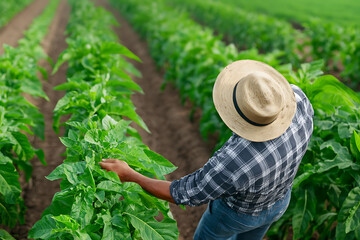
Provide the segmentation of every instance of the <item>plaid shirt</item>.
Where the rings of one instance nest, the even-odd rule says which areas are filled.
[[[170,192],[176,204],[195,206],[203,204],[215,199],[222,198],[225,203],[231,208],[239,212],[248,214],[255,215],[264,210],[268,209],[278,200],[283,197],[286,193],[291,188],[301,160],[306,151],[313,129],[313,116],[314,112],[310,102],[306,96],[298,86],[291,85],[295,93],[297,105],[297,110],[290,126],[285,133],[275,139],[263,142],[252,142],[233,134],[225,144],[217,151],[213,155],[203,167],[193,173],[172,182],[170,186]]]

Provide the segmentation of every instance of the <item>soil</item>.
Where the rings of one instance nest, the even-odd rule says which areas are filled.
[[[144,143],[152,149],[166,158],[179,168],[166,177],[169,181],[179,179],[184,176],[195,171],[203,166],[211,155],[214,145],[205,143],[200,135],[198,124],[190,121],[190,112],[191,108],[190,104],[182,105],[178,91],[170,84],[162,91],[160,88],[163,82],[163,74],[158,71],[154,62],[150,55],[147,44],[117,12],[110,7],[105,0],[96,1],[108,10],[112,12],[120,24],[120,27],[113,28],[119,37],[122,44],[128,48],[142,60],[142,63],[131,61],[134,65],[142,74],[142,78],[134,78],[134,81],[138,83],[142,88],[145,94],[137,94],[133,95],[132,100],[137,108],[137,112],[142,118],[151,132],[150,134],[139,127],[135,126],[142,137]],[[203,213],[206,209],[206,205],[195,207],[188,207],[184,210],[174,204],[170,204],[170,207],[178,226],[180,234],[179,239],[182,240],[192,239],[194,233],[197,225]]]
[[[140,57],[142,63],[130,60],[141,73],[143,77],[133,79],[143,88],[144,94],[137,93],[133,95],[132,100],[137,108],[137,112],[144,120],[152,133],[148,133],[135,124],[145,144],[171,161],[178,169],[165,177],[170,181],[180,178],[185,175],[193,172],[202,167],[211,155],[215,142],[205,143],[198,132],[198,123],[199,111],[195,115],[195,121],[190,121],[191,104],[181,105],[178,91],[170,84],[162,91],[160,87],[163,82],[163,73],[156,66],[150,55],[147,43],[134,32],[129,24],[115,11],[109,6],[106,0],[96,0],[97,4],[103,6],[108,10],[112,12],[122,26],[114,28],[114,30],[123,44]],[[43,61],[39,64],[48,71],[48,80],[42,79],[43,89],[51,100],[37,99],[26,96],[30,101],[39,108],[44,115],[45,121],[45,142],[33,136],[28,137],[35,147],[44,150],[47,166],[43,166],[38,159],[33,159],[33,176],[27,184],[22,176],[21,180],[23,190],[22,197],[24,198],[27,209],[25,224],[17,226],[9,232],[17,239],[22,240],[27,239],[27,234],[33,224],[39,220],[43,211],[49,206],[55,193],[59,191],[59,181],[52,182],[44,178],[54,169],[61,164],[64,158],[61,154],[65,153],[65,148],[58,139],[65,133],[63,128],[57,136],[52,128],[52,120],[53,110],[59,99],[63,96],[64,92],[56,91],[52,88],[66,81],[67,64],[63,65],[55,75],[51,75],[52,68],[48,62]],[[23,35],[23,31],[27,29],[34,18],[40,14],[50,0],[35,0],[27,7],[10,21],[7,25],[0,29],[0,44],[5,43],[12,46],[16,46],[18,41]],[[68,19],[70,10],[66,0],[62,0],[46,37],[42,43],[45,52],[55,62],[62,51],[67,47],[64,33]],[[170,204],[170,208],[177,223],[180,232],[179,239],[183,240],[192,239],[197,225],[207,206],[189,207],[184,210],[174,204]],[[2,47],[0,47],[0,54],[4,53]]]
[[[48,80],[42,79],[43,88],[50,99],[50,102],[40,98],[37,99],[26,96],[34,105],[38,107],[41,113],[43,113],[45,121],[45,142],[31,135],[29,139],[33,146],[44,150],[47,166],[42,165],[38,159],[32,159],[33,171],[32,177],[28,183],[22,184],[23,196],[27,210],[25,218],[25,224],[16,226],[10,233],[17,239],[27,239],[27,234],[30,229],[40,218],[42,213],[50,204],[54,194],[60,190],[58,181],[51,182],[44,177],[48,175],[63,161],[64,157],[59,156],[65,152],[65,148],[59,140],[59,136],[63,136],[63,129],[58,136],[52,129],[52,120],[53,110],[57,102],[65,93],[53,90],[54,87],[66,81],[66,65],[62,66],[55,75],[51,75],[52,68],[48,62],[44,60],[38,63],[48,71]],[[55,62],[61,52],[67,48],[64,32],[69,14],[69,7],[66,0],[63,0],[60,4],[57,12],[49,29],[49,31],[42,43],[43,48],[46,54]],[[35,18],[47,4],[48,0],[36,0],[5,26],[5,30],[0,30],[0,43],[5,42],[12,46],[16,46],[16,42],[22,37],[22,32],[28,28],[33,18]],[[8,38],[7,31],[14,31],[11,38]],[[20,182],[25,182],[21,178]]]
[[[48,4],[49,0],[35,0],[26,7],[19,13],[14,17],[4,26],[0,30],[0,55],[4,53],[3,44],[6,44],[14,47],[17,46],[18,40],[22,38],[24,30],[28,29],[28,28],[32,22],[32,20],[42,12],[47,4]]]
[[[178,169],[165,177],[170,181],[180,178],[185,175],[193,172],[202,167],[211,155],[215,142],[205,143],[198,131],[198,121],[190,121],[191,104],[181,105],[178,91],[170,84],[162,91],[160,87],[163,82],[163,73],[156,66],[150,55],[147,43],[134,32],[129,24],[115,11],[109,6],[106,0],[96,0],[97,4],[103,6],[108,10],[112,12],[122,26],[114,28],[114,30],[123,44],[140,57],[142,63],[131,61],[144,77],[133,79],[143,88],[144,94],[137,93],[133,95],[132,100],[137,108],[137,112],[143,119],[152,133],[146,132],[138,126],[134,126],[139,131],[144,143],[152,149],[171,161]],[[48,71],[49,80],[42,80],[44,90],[51,100],[49,101],[27,97],[33,104],[37,106],[44,115],[45,121],[45,142],[30,135],[30,142],[36,147],[44,150],[47,166],[43,166],[37,158],[33,160],[33,175],[28,184],[22,179],[23,196],[27,210],[25,224],[17,226],[9,232],[17,239],[22,240],[27,239],[27,234],[33,224],[39,220],[43,211],[49,206],[55,193],[59,191],[59,181],[52,182],[44,178],[54,169],[61,164],[64,158],[61,154],[65,153],[65,148],[58,139],[65,133],[62,128],[58,136],[52,129],[52,120],[53,110],[59,99],[63,96],[64,92],[56,91],[52,88],[66,81],[67,64],[63,65],[55,75],[50,75],[52,68],[48,62],[43,61],[39,64]],[[18,41],[23,35],[23,31],[27,29],[34,18],[42,12],[49,0],[36,0],[16,16],[5,26],[0,31],[0,44],[5,43],[15,47]],[[55,62],[61,52],[67,47],[64,33],[68,19],[70,10],[66,0],[62,0],[46,37],[42,43],[45,52]],[[174,204],[169,204],[174,217],[177,222],[180,234],[179,239],[183,240],[192,239],[197,225],[207,206],[188,207],[184,210]],[[195,119],[198,119],[199,113],[197,112]],[[0,54],[4,53],[1,46]]]
[[[97,3],[105,7],[112,12],[121,24],[121,28],[114,28],[122,43],[142,59],[142,63],[132,62],[141,73],[143,77],[133,79],[143,88],[144,94],[134,94],[132,99],[137,108],[137,112],[149,127],[151,134],[136,126],[143,139],[144,143],[152,149],[170,160],[178,169],[166,177],[171,181],[193,172],[203,166],[210,156],[214,144],[208,144],[204,142],[199,133],[198,123],[190,121],[190,105],[182,106],[178,91],[169,84],[163,91],[159,89],[163,81],[163,75],[156,67],[150,55],[146,42],[140,39],[127,22],[119,16],[118,12],[112,10],[105,0],[99,0]],[[40,65],[49,71],[49,80],[42,80],[44,90],[51,100],[49,101],[27,97],[33,104],[37,106],[44,115],[46,127],[45,132],[45,142],[30,135],[30,142],[36,147],[44,150],[47,166],[43,166],[37,159],[32,160],[33,174],[30,182],[22,184],[24,201],[27,209],[25,224],[16,226],[10,233],[17,239],[27,239],[27,233],[36,221],[40,220],[41,214],[50,203],[54,195],[59,190],[59,181],[51,182],[45,178],[52,170],[62,163],[64,157],[60,155],[65,152],[65,148],[59,140],[59,136],[63,136],[63,128],[58,136],[52,129],[52,112],[58,100],[63,96],[64,92],[54,91],[53,87],[63,83],[66,79],[67,64],[63,65],[55,75],[51,75],[51,65],[43,60]],[[4,28],[0,29],[0,42],[15,46],[18,40],[23,36],[22,32],[28,28],[33,18],[40,14],[49,0],[36,0],[11,20]],[[42,44],[44,50],[54,62],[62,51],[67,47],[64,33],[69,15],[69,5],[63,0],[60,5],[47,35]],[[174,204],[170,204],[171,210],[178,224],[180,234],[179,239],[183,240],[192,238],[198,222],[206,208],[206,204],[199,207],[188,207],[184,210]]]

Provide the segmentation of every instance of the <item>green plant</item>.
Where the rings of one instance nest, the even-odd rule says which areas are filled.
[[[39,70],[46,78],[46,71],[37,64],[39,60],[46,57],[40,45],[40,43],[46,33],[58,4],[59,0],[51,2],[42,14],[36,18],[28,30],[24,33],[25,37],[19,41],[19,46],[16,48],[4,45],[5,52],[0,58],[0,167],[0,223],[8,226],[12,228],[19,222],[23,225],[24,221],[25,208],[24,201],[21,197],[21,187],[19,181],[19,175],[18,171],[24,171],[27,182],[31,176],[32,170],[32,166],[30,160],[36,155],[43,164],[46,164],[43,151],[40,149],[35,149],[30,143],[26,134],[36,135],[44,140],[44,120],[42,115],[34,105],[27,101],[23,94],[24,93],[37,97],[48,98],[42,89],[42,85],[38,77]]]
[[[279,19],[262,14],[258,14],[246,11],[238,7],[217,1],[211,1],[189,0],[182,1],[178,0],[168,0],[167,3],[178,8],[186,11],[198,21],[212,28],[225,36],[225,40],[236,45],[240,49],[246,49],[255,48],[262,52],[268,53],[275,51],[283,51],[282,62],[287,63],[291,63],[299,66],[300,60],[296,52],[297,47],[296,40],[302,37],[301,33],[293,28],[290,23]]]
[[[151,239],[176,239],[178,234],[175,220],[173,220],[167,202],[158,199],[144,192],[139,185],[128,183],[121,183],[117,175],[112,172],[107,172],[100,168],[99,162],[104,158],[114,158],[123,160],[139,172],[150,177],[155,176],[164,180],[163,175],[170,173],[175,169],[173,165],[165,159],[147,148],[138,137],[127,136],[130,121],[120,120],[119,122],[107,115],[101,119],[97,116],[82,122],[67,122],[68,127],[68,137],[61,138],[62,143],[67,147],[67,157],[62,165],[58,166],[47,178],[51,180],[62,179],[60,192],[55,195],[51,204],[44,212],[40,221],[36,223],[29,233],[29,238],[42,239]],[[164,220],[158,221],[153,218],[159,215],[159,209]]]
[[[151,54],[157,65],[165,69],[164,84],[172,81],[180,91],[183,103],[188,98],[193,104],[193,112],[199,107],[202,111],[200,126],[200,131],[204,139],[208,139],[210,134],[220,133],[217,147],[219,147],[230,137],[232,133],[219,117],[212,102],[212,87],[218,74],[224,67],[236,59],[252,59],[266,62],[274,66],[279,66],[279,61],[278,57],[283,53],[277,52],[265,55],[259,54],[256,49],[239,52],[233,44],[227,45],[221,41],[221,37],[215,37],[210,29],[202,27],[189,19],[188,15],[179,12],[166,6],[162,1],[154,1],[150,4],[140,4],[140,1],[126,1],[120,2],[113,0],[111,3],[118,7],[121,11],[148,42]],[[172,18],[176,15],[176,19]]]
[[[303,32],[293,29],[291,24],[277,18],[246,11],[238,6],[238,3],[227,4],[223,2],[211,1],[187,0],[183,1],[177,0],[166,0],[165,2],[172,6],[187,12],[195,19],[203,24],[212,28],[217,32],[223,34],[224,38],[227,42],[234,43],[241,49],[257,48],[261,52],[269,53],[275,51],[282,51],[283,55],[280,58],[282,63],[290,63],[296,68],[300,68],[300,62],[311,59],[311,61],[322,59],[325,61],[324,70],[327,72],[336,72],[340,74],[346,84],[354,89],[358,88],[360,72],[359,55],[359,28],[352,26],[344,27],[340,25],[313,18],[307,19],[303,24],[305,29]]]
[[[5,25],[8,21],[29,4],[34,0],[18,0],[16,1],[1,1],[0,4],[0,28]]]
[[[183,99],[189,99],[202,110],[202,117],[200,129],[205,135],[213,131],[219,131],[219,146],[227,140],[229,131],[219,118],[213,106],[211,96],[213,84],[217,75],[224,66],[233,61],[240,59],[254,59],[269,63],[285,75],[289,82],[297,85],[302,88],[310,100],[315,111],[313,136],[294,182],[292,198],[290,205],[284,216],[272,227],[268,234],[269,238],[276,239],[285,239],[292,225],[294,239],[311,239],[314,233],[320,235],[319,239],[354,239],[359,238],[359,220],[360,212],[358,207],[359,191],[359,149],[360,145],[359,132],[359,94],[347,87],[332,75],[323,75],[324,61],[317,61],[301,65],[299,71],[293,71],[291,64],[280,66],[274,55],[259,55],[255,50],[238,53],[232,45],[226,46],[217,38],[212,36],[212,32],[197,25],[185,15],[166,7],[161,1],[154,1],[150,4],[135,0],[119,2],[115,0],[111,2],[119,8],[126,17],[148,42],[151,53],[158,65],[164,68],[166,81],[174,82],[181,92]]]
[[[354,89],[359,90],[360,74],[360,36],[359,29],[354,27],[355,28],[347,28],[348,36],[346,40],[343,44],[343,48],[344,50],[340,52],[340,56],[342,64],[344,69],[341,73],[341,75],[347,82],[348,85]]]
[[[115,173],[103,171],[98,164],[103,158],[115,158],[123,160],[139,172],[147,176],[165,179],[163,175],[172,172],[175,168],[172,164],[143,144],[137,131],[129,125],[133,120],[147,131],[146,125],[136,113],[129,96],[135,91],[142,91],[140,87],[130,79],[129,73],[139,75],[136,69],[124,59],[124,56],[141,61],[125,47],[117,42],[117,38],[110,28],[116,22],[110,13],[86,0],[71,0],[72,11],[67,31],[70,35],[67,39],[68,47],[60,56],[54,68],[54,73],[62,63],[68,61],[68,81],[56,87],[57,90],[67,90],[66,95],[59,100],[54,110],[54,129],[57,130],[61,124],[61,116],[71,114],[70,118],[66,123],[66,136],[60,139],[67,148],[64,163],[55,169],[47,178],[50,180],[61,179],[61,191],[55,195],[51,204],[43,213],[41,220],[36,223],[29,233],[29,238],[42,239],[167,239],[177,239],[178,233],[176,222],[171,216],[168,203],[152,196],[142,190],[140,186],[130,183],[122,184]],[[154,218],[161,217],[161,221]]]
[[[314,124],[314,131],[306,154],[303,159],[294,182],[292,198],[289,208],[283,217],[273,227],[268,234],[276,239],[283,238],[291,225],[293,229],[293,239],[310,239],[314,233],[319,234],[319,239],[358,239],[360,231],[358,201],[360,197],[358,172],[360,168],[360,139],[358,135],[360,127],[359,120],[360,116],[359,112],[360,96],[331,75],[321,76],[323,60],[309,64],[303,64],[301,69],[297,72],[289,71],[286,76],[290,83],[294,83],[303,89],[311,102],[315,111]]]
[[[9,233],[2,229],[0,229],[0,239],[3,240],[15,240]]]

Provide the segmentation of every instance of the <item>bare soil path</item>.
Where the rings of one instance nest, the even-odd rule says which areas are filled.
[[[50,0],[35,0],[26,7],[15,16],[4,26],[0,30],[0,55],[4,53],[3,44],[6,44],[15,47],[19,39],[23,38],[23,32],[29,27],[32,22],[32,20],[42,12]]]
[[[32,145],[36,147],[44,150],[47,166],[43,166],[38,159],[33,159],[33,172],[32,177],[28,183],[23,186],[23,191],[25,202],[27,209],[25,221],[25,225],[20,225],[13,229],[11,233],[17,239],[27,239],[27,233],[31,228],[41,217],[42,212],[49,206],[55,193],[59,191],[59,181],[52,182],[44,178],[48,175],[61,163],[65,157],[59,156],[65,152],[65,146],[59,141],[59,136],[63,136],[63,129],[58,136],[52,129],[52,120],[53,110],[57,102],[65,93],[53,90],[54,87],[66,81],[66,77],[67,65],[63,65],[55,75],[51,75],[52,68],[47,61],[43,61],[39,64],[48,71],[48,80],[42,80],[43,88],[50,99],[50,102],[43,99],[29,99],[32,103],[38,107],[43,114],[45,119],[45,142],[35,137],[30,138]],[[62,0],[57,10],[57,12],[50,26],[49,31],[42,43],[43,48],[47,55],[55,62],[61,52],[67,48],[64,32],[67,24],[70,10],[66,0]],[[42,4],[46,5],[44,0]]]
[[[206,163],[210,156],[212,147],[204,142],[199,133],[198,125],[193,123],[189,120],[190,107],[181,105],[179,94],[171,85],[167,86],[164,91],[159,90],[163,81],[163,76],[157,69],[153,60],[150,55],[148,47],[146,42],[140,39],[139,35],[133,31],[132,27],[121,17],[117,11],[110,7],[105,0],[100,0],[101,4],[114,14],[121,26],[115,29],[122,43],[138,56],[143,63],[133,62],[136,68],[141,72],[143,77],[134,79],[142,88],[145,94],[137,94],[133,95],[132,100],[137,108],[137,112],[143,119],[150,129],[151,135],[139,128],[137,128],[142,137],[144,143],[152,149],[162,155],[179,168],[167,177],[168,180],[174,180],[193,172],[200,168]],[[195,207],[188,207],[184,210],[174,204],[171,204],[171,209],[175,219],[177,220],[180,235],[179,239],[187,240],[192,238],[197,225],[202,215],[206,208],[206,205]]]
[[[122,25],[115,30],[122,42],[127,47],[142,59],[142,63],[134,62],[135,67],[142,73],[143,77],[134,79],[143,89],[146,94],[135,94],[132,99],[137,109],[138,113],[149,127],[151,135],[137,127],[146,145],[171,161],[178,169],[167,176],[167,180],[175,180],[198,169],[203,166],[210,156],[212,147],[205,143],[200,136],[197,124],[190,122],[189,118],[190,106],[182,106],[178,92],[170,85],[161,92],[160,87],[163,81],[163,76],[157,69],[150,55],[146,42],[142,41],[127,22],[115,11],[108,5],[106,0],[98,0],[99,4],[111,11]],[[23,193],[27,210],[25,225],[15,227],[10,233],[19,240],[27,239],[27,233],[34,223],[39,220],[43,211],[51,202],[53,196],[59,190],[59,181],[51,182],[45,178],[52,170],[62,163],[64,157],[59,155],[65,152],[65,147],[60,143],[59,138],[63,133],[56,135],[52,129],[52,112],[57,102],[65,94],[52,88],[65,81],[67,65],[63,65],[55,75],[50,75],[51,67],[48,62],[44,61],[40,64],[49,71],[49,79],[43,82],[44,90],[50,98],[49,102],[42,99],[30,99],[32,103],[39,107],[45,118],[45,142],[35,137],[30,139],[34,146],[43,149],[48,166],[44,166],[36,159],[32,162],[34,167],[32,179],[23,186]],[[5,43],[15,47],[22,36],[22,32],[27,29],[32,21],[45,7],[49,0],[36,0],[5,26],[0,31],[0,44]],[[60,53],[67,47],[64,34],[70,10],[65,0],[63,0],[60,5],[47,35],[42,44],[45,51],[55,63]],[[176,220],[177,220],[180,233],[180,240],[192,239],[197,224],[207,206],[193,207],[188,207],[184,210],[171,203],[171,209]]]

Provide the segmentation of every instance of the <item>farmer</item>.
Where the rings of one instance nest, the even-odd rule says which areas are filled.
[[[302,158],[306,151],[313,129],[313,109],[305,94],[296,86],[290,85],[280,73],[270,66],[261,62],[250,60],[240,60],[228,65],[218,76],[213,89],[213,100],[218,113],[226,125],[234,132],[229,139],[208,161],[202,168],[190,174],[172,182],[153,179],[141,175],[128,166],[125,162],[113,159],[105,159],[101,164],[102,168],[117,173],[122,182],[134,182],[153,195],[161,199],[177,204],[195,206],[210,202],[199,223],[194,236],[195,240],[230,239],[257,240],[262,239],[272,223],[276,221],[283,215],[289,204],[293,181]]]

